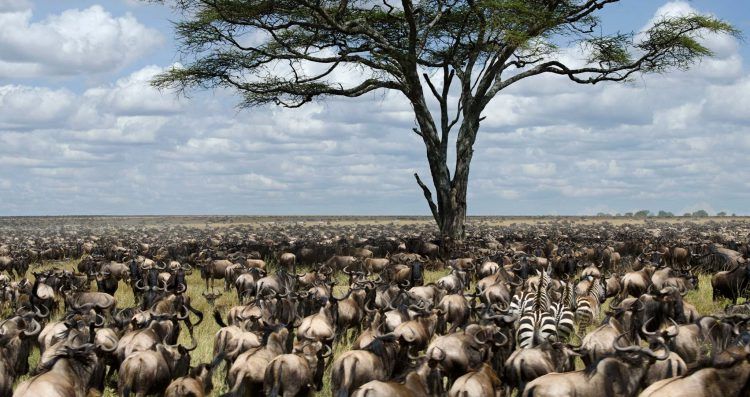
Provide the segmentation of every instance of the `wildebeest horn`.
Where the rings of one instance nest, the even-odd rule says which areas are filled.
[[[672,319],[670,317],[670,320],[672,323],[674,327],[674,332],[667,331],[666,333],[666,337],[671,338],[672,338],[676,337],[679,333],[679,327],[677,323]]]
[[[39,318],[48,318],[50,314],[50,312],[48,308],[43,305],[39,305],[41,306],[34,306],[35,316]],[[45,312],[43,315],[40,309],[40,308],[44,308]]]
[[[187,287],[184,283],[180,283],[177,287],[175,292],[178,294],[182,294],[186,292],[187,288]]]
[[[333,352],[330,346],[326,344],[324,344],[323,347],[326,351],[326,353],[321,354],[322,359],[323,358],[327,358],[331,356],[332,356]]]
[[[183,321],[189,318],[189,313],[187,308],[184,304],[181,309],[183,309],[184,315],[180,315],[180,311],[179,310],[176,314],[176,318],[181,321]]]
[[[654,317],[652,317],[646,321],[641,328],[641,332],[645,335],[649,336],[650,337],[654,336],[657,333],[655,332],[650,332],[646,329],[649,323],[653,320],[654,320]]]
[[[117,348],[117,344],[114,344],[111,348],[107,348],[103,346],[100,345],[96,347],[102,352],[105,353],[113,353]]]
[[[475,334],[472,335],[472,336],[475,342],[479,345],[483,345],[487,342],[486,338],[483,340],[478,337],[478,335],[479,333]]]
[[[492,343],[494,343],[496,347],[500,347],[505,345],[509,342],[509,338],[503,333],[502,332],[495,335],[500,336],[503,338],[503,342],[501,343],[496,341]]]
[[[143,290],[145,289],[143,285],[143,280],[137,280],[135,284],[135,288],[139,290]]]
[[[342,269],[342,272],[347,275],[351,275],[352,272],[347,270],[349,269],[349,266],[348,265],[346,266]]]
[[[407,356],[410,360],[414,360],[415,361],[420,359],[421,358],[418,353],[416,355],[412,354],[413,347],[409,349],[407,349]]]
[[[640,351],[640,347],[638,346],[633,345],[625,346],[624,347],[619,344],[620,339],[626,336],[626,332],[618,336],[615,340],[613,344],[613,346],[617,351],[622,352],[635,352]]]
[[[103,327],[105,323],[105,319],[102,315],[97,313],[96,316],[95,315],[97,321],[94,322],[94,326],[98,328],[99,328]]]
[[[198,345],[197,341],[194,336],[191,336],[192,343],[191,344],[189,347],[183,347],[188,351],[192,351],[196,349]]]
[[[32,319],[31,322],[34,326],[31,330],[25,329],[23,332],[24,335],[28,337],[32,337],[38,335],[41,331],[42,329],[40,323],[34,319]]]

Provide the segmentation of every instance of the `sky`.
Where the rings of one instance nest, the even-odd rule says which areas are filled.
[[[430,212],[412,175],[416,172],[429,181],[423,144],[411,130],[415,124],[408,104],[397,93],[379,92],[353,100],[330,99],[293,110],[269,106],[240,111],[236,94],[221,90],[191,93],[187,98],[150,87],[150,78],[181,60],[170,22],[178,17],[164,6],[131,0],[62,1],[0,0],[0,216],[93,214],[426,215]],[[504,91],[488,106],[475,147],[468,196],[469,215],[565,215],[667,210],[679,214],[700,209],[750,215],[750,172],[747,159],[750,147],[750,48],[746,41],[724,36],[708,36],[703,41],[716,54],[688,71],[639,77],[631,83],[584,86],[548,76],[528,79]],[[608,30],[637,31],[658,15],[698,11],[719,16],[750,35],[750,3],[746,0],[697,1],[624,0],[603,15],[603,24]]]

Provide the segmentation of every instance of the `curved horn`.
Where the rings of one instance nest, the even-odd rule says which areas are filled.
[[[418,353],[416,355],[412,354],[412,350],[414,349],[407,349],[407,357],[411,360],[416,361],[420,359],[421,358]]]
[[[500,347],[505,345],[509,342],[509,338],[503,333],[501,332],[495,335],[500,336],[503,338],[503,342],[502,343],[498,342],[494,342],[494,343],[496,347]]]
[[[672,338],[676,337],[679,333],[679,327],[677,323],[672,319],[670,317],[670,320],[672,323],[674,327],[674,332],[667,331],[666,333],[666,337],[668,338]]]
[[[628,334],[624,333],[618,336],[615,340],[613,344],[613,346],[617,352],[638,352],[642,349],[639,346],[631,345],[623,347],[618,343],[620,339],[626,336]]]
[[[333,355],[333,352],[330,346],[324,344],[323,347],[326,351],[326,353],[321,354],[322,359],[323,358],[327,358]]]
[[[646,329],[649,323],[653,320],[654,320],[654,317],[652,317],[646,321],[641,328],[641,332],[645,335],[652,337],[657,334],[655,333],[657,332],[650,332]]]
[[[196,349],[198,345],[198,343],[194,336],[191,336],[192,343],[191,344],[189,347],[183,347],[188,351],[192,351]]]
[[[46,306],[42,305],[38,305],[40,306],[34,306],[35,316],[41,319],[42,318],[48,318],[50,314],[49,310]],[[45,312],[43,315],[40,309],[40,308],[44,308]]]
[[[479,333],[476,334],[473,334],[472,336],[474,340],[477,344],[481,346],[482,345],[486,344],[487,341],[486,338],[483,340],[477,337]]]
[[[31,322],[35,326],[30,330],[25,330],[24,329],[23,334],[28,337],[33,337],[37,335],[41,332],[42,329],[40,323],[34,319],[32,319]]]
[[[101,345],[98,345],[97,347],[101,352],[110,354],[111,353],[115,352],[117,348],[117,344],[114,344],[111,348],[107,348]]]

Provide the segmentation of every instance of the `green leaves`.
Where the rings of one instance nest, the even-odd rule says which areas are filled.
[[[591,64],[595,64],[607,68],[615,68],[624,66],[632,63],[632,57],[628,49],[632,42],[632,35],[628,34],[617,34],[609,37],[598,37],[587,40],[585,44],[589,47],[590,52],[590,56],[587,61]]]
[[[726,34],[740,38],[741,32],[726,22],[710,16],[692,14],[687,16],[663,18],[657,22],[643,34],[643,39],[635,45],[638,50],[655,55],[645,60],[643,67],[643,72],[663,72],[671,68],[685,69],[702,57],[714,55],[710,49],[701,43],[701,39],[708,33],[717,34]]]
[[[567,75],[572,81],[583,84],[626,80],[636,73],[661,72],[674,68],[686,68],[700,58],[713,55],[700,38],[707,34],[723,33],[739,37],[739,30],[714,17],[695,14],[658,20],[646,32],[602,34],[598,14],[603,7],[619,0],[423,0],[404,4],[399,0],[177,0],[175,7],[184,16],[175,26],[185,68],[166,72],[155,79],[153,85],[183,90],[194,87],[230,87],[247,95],[243,105],[251,106],[269,103],[297,106],[318,97],[332,95],[357,96],[378,88],[396,89],[409,94],[410,100],[418,100],[423,89],[420,77],[423,71],[454,73],[463,91],[460,108],[466,108],[473,97],[482,97],[482,107],[501,90],[517,81],[543,73]],[[561,63],[557,48],[562,44],[571,46],[582,45],[586,52],[587,66],[576,69]],[[339,68],[363,70],[361,83],[346,87],[329,82],[326,77]]]

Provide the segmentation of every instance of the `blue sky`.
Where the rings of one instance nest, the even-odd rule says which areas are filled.
[[[132,0],[90,1],[46,1],[0,0],[0,215],[97,214],[428,214],[427,208],[411,174],[416,171],[428,179],[423,147],[411,130],[414,123],[408,106],[399,95],[379,93],[352,101],[330,100],[292,111],[271,107],[242,111],[236,109],[237,98],[230,92],[198,92],[185,99],[151,89],[148,80],[179,60],[169,20],[176,18],[166,7]],[[717,55],[689,71],[640,78],[632,84],[585,87],[546,77],[526,81],[502,93],[489,107],[475,149],[469,197],[469,214],[586,214],[663,209],[679,213],[701,209],[749,214],[750,178],[745,155],[750,147],[750,72],[747,65],[750,49],[746,42],[726,37],[704,38]],[[657,13],[698,11],[712,13],[750,33],[750,3],[744,0],[696,1],[624,0],[603,15],[606,30],[634,31],[644,27]]]

